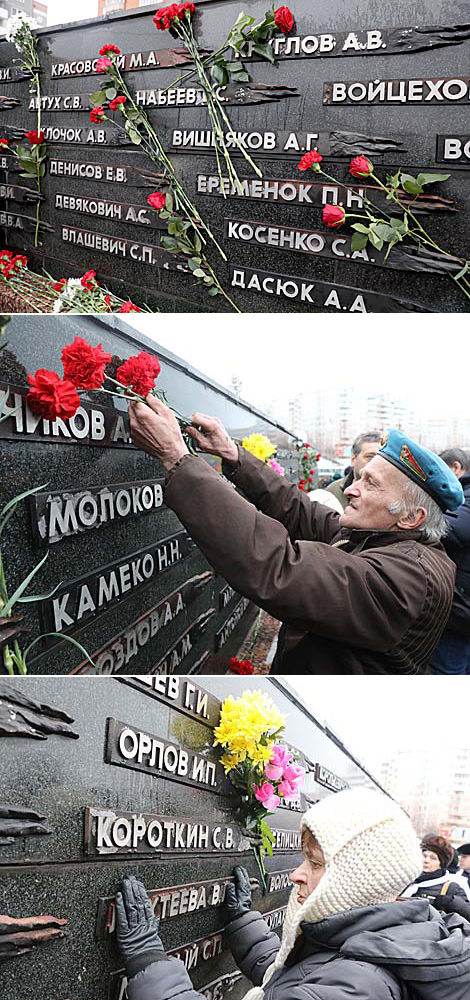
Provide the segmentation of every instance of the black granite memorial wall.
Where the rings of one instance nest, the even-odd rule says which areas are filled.
[[[126,976],[114,942],[114,900],[119,881],[126,873],[136,874],[144,883],[161,919],[161,935],[166,951],[183,959],[194,983],[209,1000],[240,999],[249,987],[236,968],[223,940],[223,897],[235,863],[246,865],[252,879],[254,907],[264,913],[271,927],[280,932],[289,895],[289,873],[300,861],[299,818],[308,805],[351,784],[375,784],[365,770],[292,696],[284,680],[173,676],[148,678],[75,679],[37,677],[0,681],[0,739],[2,758],[0,777],[0,876],[1,880],[0,995],[5,1000],[126,1000]],[[263,893],[255,857],[234,818],[235,801],[212,744],[222,700],[229,694],[237,696],[250,686],[268,693],[287,718],[285,741],[296,747],[308,773],[300,799],[270,817],[276,840],[272,858],[266,858],[267,892]],[[12,715],[18,728],[14,739],[8,738]]]
[[[114,290],[168,311],[229,308],[224,299],[211,299],[159,244],[162,222],[146,205],[147,195],[158,186],[157,166],[110,124],[91,125],[89,96],[101,79],[92,69],[101,45],[112,42],[121,48],[125,78],[158,131],[190,196],[222,242],[228,261],[212,259],[221,280],[242,311],[398,312],[417,311],[468,312],[468,301],[448,275],[436,273],[435,265],[395,248],[387,259],[382,251],[350,249],[350,230],[332,233],[321,222],[322,205],[341,202],[351,211],[359,211],[368,186],[347,174],[350,157],[362,152],[372,159],[381,179],[401,166],[415,174],[423,170],[449,173],[449,181],[429,187],[421,206],[426,229],[445,250],[465,259],[470,255],[469,171],[470,159],[469,90],[470,19],[467,2],[456,0],[418,0],[413,4],[388,0],[379,5],[373,0],[294,0],[295,29],[274,41],[275,64],[251,57],[246,61],[256,87],[236,86],[225,93],[230,122],[263,172],[260,180],[235,148],[233,152],[243,184],[241,192],[223,197],[217,175],[209,117],[194,79],[165,91],[186,66],[180,45],[168,34],[154,30],[152,8],[39,31],[43,123],[49,152],[43,187],[41,247],[34,251],[32,229],[35,195],[13,169],[10,155],[0,155],[1,226],[7,246],[27,251],[31,262],[60,278],[94,268]],[[14,65],[14,47],[0,42],[0,132],[13,140],[36,126],[36,110],[27,83]],[[222,42],[243,6],[234,0],[199,0],[194,29],[200,46],[210,51]],[[327,172],[348,185],[348,190],[296,170],[301,153],[317,146]],[[265,0],[253,0],[248,11],[259,20],[265,14]]]
[[[0,421],[0,508],[21,492],[42,486],[35,496],[21,504],[3,532],[2,551],[10,597],[29,572],[47,555],[44,565],[29,587],[28,594],[50,594],[45,600],[16,606],[24,617],[24,625],[31,630],[22,645],[53,631],[60,637],[41,641],[31,652],[29,673],[86,673],[93,669],[77,648],[59,636],[75,637],[92,657],[100,673],[155,674],[225,671],[254,620],[257,609],[214,573],[173,512],[165,507],[162,487],[165,474],[162,465],[130,444],[126,402],[99,392],[86,395],[74,419],[49,422],[32,414],[25,400],[28,389],[27,374],[41,368],[60,371],[61,349],[78,335],[102,347],[116,359],[124,359],[145,350],[158,355],[162,368],[157,385],[166,392],[169,403],[186,416],[198,411],[218,416],[236,440],[255,432],[265,433],[279,447],[287,475],[296,479],[298,455],[293,435],[118,319],[80,316],[54,317],[15,316],[9,323],[6,348],[0,353]]]

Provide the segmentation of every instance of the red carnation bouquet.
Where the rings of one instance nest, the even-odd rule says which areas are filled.
[[[124,361],[117,369],[114,377],[106,368],[112,361],[112,355],[104,351],[101,344],[93,346],[81,337],[75,337],[74,341],[62,349],[63,379],[54,371],[39,368],[34,375],[28,374],[30,389],[26,399],[32,411],[51,421],[58,418],[67,419],[74,417],[80,405],[80,392],[99,391],[115,397],[146,402],[145,396],[152,394],[168,405],[165,394],[154,387],[161,370],[158,358],[144,351]],[[186,433],[186,428],[191,422],[172,409],[182,431],[188,449],[194,452],[193,440]],[[106,382],[112,383],[113,389],[104,386]]]
[[[316,466],[321,456],[313,446],[308,442],[303,444],[300,448],[299,462],[301,477],[298,484],[298,488],[304,492],[308,492],[316,488],[318,484],[318,476]]]

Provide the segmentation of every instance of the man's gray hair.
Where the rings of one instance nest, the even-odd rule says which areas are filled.
[[[388,507],[389,513],[403,515],[414,515],[419,507],[423,507],[426,511],[426,519],[419,529],[423,542],[437,543],[446,535],[449,529],[444,513],[434,499],[415,482],[408,480],[404,487],[402,500],[397,501]]]
[[[372,431],[370,432],[363,433],[357,436],[352,445],[352,454],[355,458],[360,454],[363,444],[374,442],[380,442],[382,437],[382,433],[378,431]]]

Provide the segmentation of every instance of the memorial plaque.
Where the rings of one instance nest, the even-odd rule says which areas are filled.
[[[217,577],[164,500],[165,471],[161,464],[131,445],[126,402],[98,391],[83,395],[75,418],[48,421],[32,413],[27,402],[27,375],[40,368],[59,370],[62,348],[77,335],[111,353],[114,366],[144,350],[157,354],[162,368],[158,383],[173,406],[182,414],[205,410],[218,416],[237,441],[253,432],[264,433],[293,457],[286,474],[294,480],[298,477],[296,441],[291,433],[209,380],[131,328],[120,317],[59,316],[14,316],[9,324],[7,348],[0,352],[0,464],[9,471],[0,481],[0,510],[16,495],[33,488],[39,492],[21,502],[5,530],[2,550],[9,593],[45,558],[29,594],[43,594],[45,599],[21,605],[21,621],[12,621],[22,649],[46,633],[56,633],[34,644],[28,660],[28,673],[169,675],[212,671],[211,659],[220,674],[228,670],[231,657],[237,654],[258,610],[246,600],[219,651],[215,638],[230,618],[243,595],[219,597],[227,582]],[[69,636],[81,644],[81,650],[68,641]]]
[[[381,212],[401,212],[375,192],[372,184],[355,184],[347,171],[351,157],[362,154],[370,158],[380,179],[400,169],[413,176],[434,166],[448,169],[450,176],[418,199],[402,197],[402,206],[421,212],[429,235],[455,262],[469,259],[468,131],[470,23],[457,0],[422,0],[416,23],[390,0],[380,7],[368,0],[358,9],[345,10],[343,0],[318,0],[313,11],[311,0],[297,0],[294,30],[271,40],[273,63],[258,56],[249,44],[240,56],[252,79],[218,88],[229,121],[224,123],[225,140],[244,188],[241,197],[258,201],[257,223],[272,229],[316,231],[319,220],[311,217],[311,207],[334,201],[361,213],[360,190],[371,196]],[[121,116],[94,126],[88,119],[91,94],[104,79],[95,70],[101,44],[111,41],[121,49],[117,61],[133,99],[154,127],[184,189],[213,232],[228,262],[211,246],[208,255],[222,285],[243,312],[329,311],[323,300],[314,306],[292,297],[256,298],[249,289],[230,285],[231,268],[260,266],[257,240],[239,248],[224,230],[229,192],[210,189],[218,177],[214,134],[202,86],[184,46],[155,31],[150,8],[117,12],[105,29],[100,19],[38,30],[42,124],[49,149],[42,186],[40,246],[33,248],[32,212],[16,212],[14,194],[7,199],[0,217],[4,245],[19,253],[25,248],[31,265],[58,278],[97,269],[99,279],[124,297],[164,312],[227,311],[231,308],[224,296],[211,297],[193,280],[184,260],[176,260],[160,246],[166,223],[147,206],[147,195],[161,186],[162,168],[120,128]],[[385,261],[375,253],[372,267],[354,254],[319,252],[315,261],[316,278],[326,287],[355,289],[369,300],[369,311],[382,312],[386,301],[396,302],[396,311],[409,312],[409,302],[430,313],[438,300],[440,312],[468,312],[468,302],[443,261],[416,255],[409,240]],[[0,104],[3,136],[14,144],[36,123],[36,96],[29,91],[31,77],[15,65],[16,49],[4,40],[0,44]],[[200,3],[193,26],[204,59],[219,48],[242,10],[237,0],[224,0],[223,4]],[[296,170],[301,155],[317,147],[330,180]],[[309,265],[286,241],[284,274],[308,276]],[[11,154],[0,156],[1,183],[13,187],[20,171]],[[266,248],[266,272],[277,272],[277,248]],[[242,158],[234,136],[262,172],[259,178]],[[266,12],[262,0],[253,0],[249,13],[259,22]],[[346,222],[343,239],[351,239],[350,221]],[[35,186],[23,178],[17,187]]]
[[[90,677],[85,683],[65,677],[29,677],[4,680],[1,685],[0,704],[7,702],[45,723],[72,724],[79,739],[64,738],[65,734],[51,727],[46,740],[3,739],[0,790],[0,862],[3,911],[15,920],[14,934],[44,929],[50,943],[5,966],[1,992],[2,1000],[66,1000],[126,1000],[127,981],[115,937],[115,900],[123,877],[132,873],[144,883],[156,915],[161,917],[160,933],[166,954],[181,959],[196,989],[210,1000],[242,1000],[251,986],[237,969],[224,937],[226,891],[238,863],[247,868],[251,883],[253,908],[262,913],[270,929],[280,935],[291,890],[290,874],[301,862],[299,812],[280,809],[269,819],[276,835],[274,857],[266,858],[267,892],[263,892],[259,870],[251,847],[235,818],[236,798],[211,784],[215,772],[205,765],[216,762],[220,752],[211,746],[223,699],[241,693],[238,678],[201,677],[203,686],[187,677],[127,677],[119,680]],[[336,735],[333,740],[297,701],[282,678],[243,678],[243,684],[268,695],[287,719],[286,746],[295,745],[299,760],[322,761],[322,778],[341,775],[350,785],[374,784],[374,780],[352,757]],[[137,764],[140,752],[144,769],[110,765],[105,747],[107,720],[121,720],[126,729],[115,726],[114,735],[131,730],[135,736],[125,738],[123,746]],[[334,788],[314,784],[321,797],[335,794]],[[154,751],[159,770],[149,764]],[[118,744],[108,742],[112,757]],[[146,753],[146,738],[150,739],[150,756]]]

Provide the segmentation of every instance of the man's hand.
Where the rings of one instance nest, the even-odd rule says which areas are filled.
[[[251,896],[251,887],[248,872],[243,866],[237,866],[233,869],[234,883],[227,884],[225,900],[227,914],[229,921],[234,920],[246,913],[250,911],[252,905]]]
[[[178,422],[169,408],[154,396],[148,395],[146,399],[147,405],[139,401],[131,403],[129,407],[130,426],[133,442],[137,447],[151,455],[160,459],[165,469],[169,470],[182,456],[189,453],[182,437]]]
[[[163,952],[163,945],[159,935],[159,919],[154,915],[152,906],[142,883],[133,876],[123,879],[121,887],[122,891],[116,894],[116,932],[118,949],[127,964],[131,958],[139,957],[146,953],[158,951]]]
[[[188,426],[187,432],[194,440],[200,449],[207,452],[218,456],[227,461],[235,464],[238,460],[238,449],[236,444],[229,436],[227,432],[218,418],[211,417],[201,413],[195,413],[192,417],[192,424],[197,426]]]

